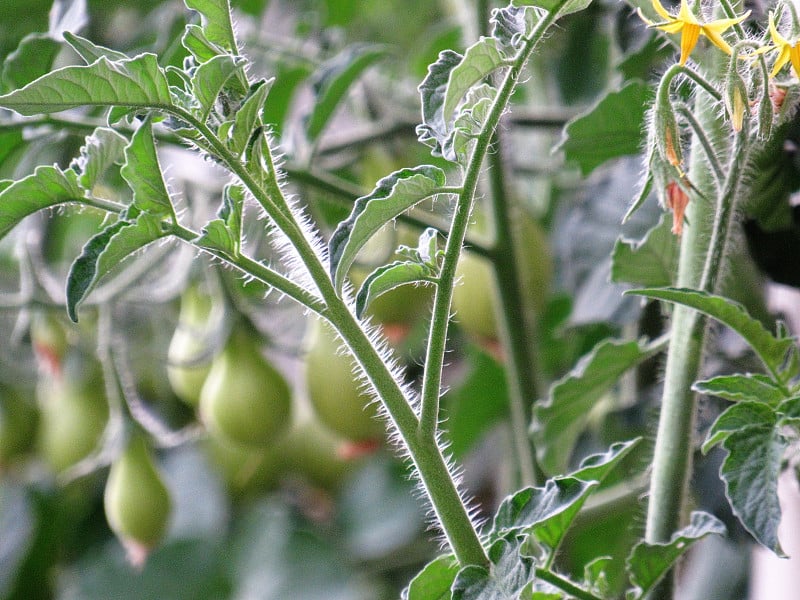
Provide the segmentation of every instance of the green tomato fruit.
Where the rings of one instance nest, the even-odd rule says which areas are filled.
[[[467,333],[482,339],[497,340],[497,327],[496,320],[497,286],[490,263],[484,258],[467,251],[462,252],[457,268],[456,275],[462,281],[454,288],[452,301],[456,321]],[[526,216],[520,223],[520,247],[518,255],[522,263],[520,271],[521,283],[524,290],[530,297],[532,308],[540,315],[546,304],[553,275],[553,261],[548,242],[546,233],[536,220]]]
[[[37,397],[40,409],[40,415],[38,431],[38,449],[40,454],[53,470],[60,473],[88,456],[96,447],[105,429],[109,413],[102,376],[96,365],[81,372],[77,364],[72,364],[65,368],[61,376],[43,376],[37,383]]]
[[[127,549],[132,562],[141,564],[151,549],[160,542],[166,531],[171,511],[171,502],[170,495],[156,467],[145,439],[141,436],[135,436],[120,457],[112,463],[104,494],[104,507],[107,520],[112,530]]]
[[[223,350],[214,360],[200,395],[200,416],[212,433],[233,443],[251,447],[263,447],[271,445],[289,426],[291,419],[292,392],[284,378],[261,354],[257,339],[249,332],[235,329]]]
[[[232,444],[228,441],[213,435],[209,435],[204,444],[205,450],[210,460],[226,484],[231,493],[237,496],[246,496],[252,494],[257,494],[275,489],[279,481],[281,472],[281,457],[273,445],[267,448],[253,448]]]
[[[299,474],[315,485],[327,490],[336,491],[356,463],[345,459],[339,454],[339,448],[344,441],[319,422],[312,419],[296,425],[278,442],[275,451],[280,458],[283,472],[290,474]]]
[[[20,395],[17,391],[4,387],[0,387],[0,469],[28,450],[31,446],[35,435],[38,413],[34,403]]]
[[[198,407],[201,389],[211,368],[210,357],[204,360],[204,356],[209,354],[206,337],[208,321],[212,306],[210,297],[203,294],[195,287],[190,287],[183,293],[177,326],[170,343],[167,355],[167,377],[176,396],[191,406]]]
[[[381,439],[384,433],[383,424],[376,418],[377,407],[370,396],[364,392],[362,384],[355,375],[355,363],[351,354],[339,352],[340,344],[331,327],[323,321],[316,319],[312,322],[305,360],[305,371],[308,395],[319,421],[333,431],[350,440],[359,441]]]

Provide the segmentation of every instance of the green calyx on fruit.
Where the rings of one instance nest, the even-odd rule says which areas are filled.
[[[319,421],[333,431],[350,440],[361,441],[381,439],[384,434],[384,427],[377,418],[377,407],[355,374],[355,363],[351,354],[338,352],[341,345],[329,324],[317,319],[312,322],[309,336],[305,361],[305,372],[308,395]]]
[[[112,464],[104,493],[104,507],[107,520],[112,530],[126,548],[130,562],[136,566],[141,566],[150,552],[162,539],[166,531],[171,511],[171,502],[170,495],[156,467],[145,439],[141,436],[134,436],[121,456]]]
[[[98,444],[108,421],[109,411],[101,372],[97,364],[88,363],[84,360],[68,358],[61,376],[42,375],[37,384],[36,394],[40,410],[40,416],[37,437],[37,446],[41,456],[55,472],[60,473],[89,456]]]
[[[193,286],[187,289],[182,296],[178,323],[169,346],[167,356],[167,377],[176,396],[188,404],[195,407],[199,404],[200,392],[211,367],[211,354],[208,342],[209,319],[212,309],[212,299]]]
[[[221,353],[215,358],[200,394],[200,414],[203,421],[213,434],[243,446],[264,447],[273,444],[288,427],[291,421],[292,393],[285,379],[261,354],[258,339],[250,332],[240,328],[234,330]]]

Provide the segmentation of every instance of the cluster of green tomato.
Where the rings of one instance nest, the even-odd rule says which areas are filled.
[[[190,407],[207,432],[201,442],[231,492],[239,497],[273,490],[288,478],[299,478],[321,489],[334,491],[361,457],[383,446],[386,428],[377,416],[377,406],[354,373],[354,360],[343,349],[332,328],[316,318],[308,319],[303,358],[304,385],[286,379],[284,372],[272,364],[262,351],[262,339],[252,326],[236,319],[222,343],[213,310],[217,301],[193,284],[182,295],[178,321],[167,352],[166,376],[175,395]],[[52,472],[60,474],[94,454],[102,443],[110,415],[105,384],[99,363],[68,343],[63,325],[51,316],[34,319],[30,335],[40,364],[35,401],[0,387],[0,471],[33,450]],[[107,521],[134,561],[140,563],[164,536],[171,514],[170,494],[157,467],[150,438],[137,428],[111,465],[104,494]],[[495,341],[495,287],[490,265],[484,259],[466,251],[458,268],[463,280],[453,297],[457,322],[466,333],[482,343]],[[370,307],[371,318],[384,326],[390,341],[407,334],[413,323],[424,323],[432,301],[433,288],[405,285],[382,296]],[[550,263],[537,254],[531,275],[539,281],[550,277]],[[525,237],[540,247],[547,247],[541,231],[534,222]],[[297,392],[304,387],[308,403],[300,402]]]

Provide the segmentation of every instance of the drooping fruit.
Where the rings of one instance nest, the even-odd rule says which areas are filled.
[[[61,376],[42,375],[37,384],[36,394],[40,410],[37,445],[40,454],[54,471],[60,473],[88,456],[96,447],[103,433],[108,419],[109,411],[101,372],[97,364],[82,357],[74,355],[67,357]]]
[[[211,367],[211,354],[207,340],[209,316],[212,308],[212,299],[193,286],[187,289],[182,296],[178,323],[169,346],[167,356],[167,375],[171,386],[176,396],[188,404],[195,407],[199,404],[200,392]]]
[[[131,440],[122,455],[112,464],[104,493],[104,507],[107,520],[112,530],[125,547],[132,565],[141,566],[149,553],[162,539],[166,531],[171,511],[171,501],[169,492],[153,461],[150,450],[144,437],[136,435]]]
[[[338,351],[341,345],[330,325],[320,320],[314,320],[311,326],[305,360],[305,372],[308,396],[320,422],[335,432],[350,440],[361,441],[381,439],[384,433],[383,424],[376,418],[377,408],[370,395],[365,392],[362,384],[355,374],[355,363],[351,354]]]
[[[292,393],[284,377],[262,356],[257,338],[252,333],[238,327],[232,333],[223,350],[214,360],[200,394],[200,414],[203,421],[212,433],[237,444],[253,447],[264,447],[274,443],[290,424]]]

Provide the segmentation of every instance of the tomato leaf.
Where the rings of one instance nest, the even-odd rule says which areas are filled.
[[[211,249],[221,251],[232,256],[239,255],[241,244],[242,209],[245,194],[244,190],[240,185],[228,184],[223,191],[223,202],[217,214],[219,218],[212,220],[203,228],[202,233],[195,241],[200,246]]]
[[[627,442],[617,442],[612,445],[607,452],[588,456],[582,460],[577,471],[571,473],[570,476],[583,481],[596,481],[600,484],[610,472],[636,447],[642,438],[636,438]]]
[[[668,571],[675,561],[695,543],[710,534],[725,535],[726,531],[725,526],[715,517],[707,513],[697,511],[692,512],[689,525],[673,534],[669,542],[662,544],[655,544],[644,542],[637,543],[626,561],[634,589],[628,591],[626,598],[643,598]]]
[[[103,56],[89,66],[68,66],[44,75],[22,88],[0,96],[0,106],[13,110],[25,116],[57,112],[81,106],[121,106],[151,108],[167,108],[172,106],[167,80],[154,54],[144,53],[134,58],[112,62]]]
[[[519,544],[501,538],[491,545],[488,552],[491,563],[490,569],[473,565],[465,567],[458,573],[452,587],[452,600],[507,600],[513,598],[520,598],[522,591],[534,578],[534,570],[533,559],[520,553]]]
[[[130,58],[125,54],[118,51],[94,44],[93,42],[68,31],[64,33],[64,38],[77,54],[79,54],[88,65],[102,57],[104,57],[111,61],[116,61],[127,60]]]
[[[378,181],[375,189],[368,195],[357,199],[352,212],[346,220],[341,222],[332,235],[329,243],[330,271],[336,287],[340,290],[347,272],[358,252],[371,237],[384,225],[429,196],[446,182],[445,173],[437,167],[424,165],[418,167],[402,169]]]
[[[121,169],[121,174],[133,192],[133,206],[139,210],[158,216],[168,216],[175,213],[163,177],[157,154],[152,131],[151,121],[148,117],[133,135],[130,143],[125,149],[125,163]]]
[[[90,135],[85,138],[85,142],[80,151],[80,155],[71,162],[70,167],[79,174],[78,181],[84,189],[91,190],[112,165],[121,161],[126,147],[129,143],[127,139],[111,128],[99,127]]]
[[[262,112],[274,79],[261,80],[252,86],[250,95],[245,101],[235,115],[234,123],[228,141],[229,148],[237,156],[241,156],[256,127],[260,125]]]
[[[751,317],[743,306],[726,298],[691,289],[680,288],[648,288],[637,290],[630,290],[625,294],[633,294],[680,304],[694,309],[711,317],[734,330],[745,339],[769,370],[780,374],[783,384],[796,374],[797,363],[791,359],[786,367],[782,368],[790,352],[796,357],[795,340],[787,335],[781,334],[777,337],[766,330],[761,322]]]
[[[449,123],[452,119],[458,103],[472,86],[481,81],[499,67],[503,66],[506,56],[498,49],[496,39],[489,37],[482,37],[467,49],[459,64],[452,68],[449,73],[442,109],[442,118],[445,123]]]
[[[451,587],[459,571],[459,566],[453,555],[449,554],[438,557],[426,565],[414,578],[403,592],[402,596],[403,600],[452,600]]]
[[[733,402],[750,401],[760,402],[775,407],[786,398],[785,394],[771,378],[762,374],[734,374],[736,375],[719,376],[711,379],[695,382],[692,387],[693,390],[704,394],[713,395]]]
[[[33,33],[26,36],[19,44],[15,51],[7,56],[3,62],[0,80],[2,80],[3,90],[11,90],[20,88],[51,71],[54,59],[62,49],[62,45],[48,35],[44,34]]]
[[[432,274],[428,265],[412,261],[395,261],[391,263],[377,268],[365,279],[356,297],[356,315],[360,318],[374,299],[383,294],[403,285],[434,282],[435,278]]]
[[[569,527],[586,500],[598,485],[597,481],[583,481],[573,477],[560,477],[547,480],[544,487],[530,487],[519,491],[504,499],[497,511],[490,536],[494,539],[512,534],[532,534],[536,540],[546,546],[550,554],[555,552]]]
[[[776,420],[775,410],[766,404],[753,401],[746,401],[730,406],[718,416],[707,433],[706,439],[702,446],[702,452],[707,453],[709,449],[715,445],[725,441],[730,435],[737,431],[742,431],[752,427],[774,427]]]
[[[521,39],[532,31],[535,24],[536,15],[534,11],[522,6],[515,6],[511,4],[506,7],[501,9],[493,9],[490,21],[492,25],[492,35],[501,45],[514,48],[518,46]]]
[[[419,141],[431,147],[431,153],[435,156],[442,156],[444,146],[449,134],[449,124],[444,117],[444,104],[451,71],[462,62],[462,55],[452,50],[443,50],[436,61],[429,66],[427,75],[418,88],[420,94],[422,107],[422,124],[418,125],[416,129]]]
[[[73,262],[68,276],[66,290],[67,312],[72,321],[77,322],[77,307],[100,280],[128,256],[156,240],[164,237],[167,233],[161,225],[160,220],[146,213],[141,213],[135,222],[118,221],[94,236],[86,243],[80,256]]]
[[[238,53],[231,18],[231,8],[228,0],[184,0],[187,8],[200,12],[203,32],[208,40],[229,52]]]
[[[20,180],[12,182],[4,182],[6,186],[0,192],[0,240],[26,216],[45,208],[59,204],[82,201],[84,196],[78,181],[78,175],[72,170],[63,171],[55,166],[40,166],[35,169],[34,173]]]
[[[216,56],[198,66],[191,80],[193,95],[200,105],[200,111],[199,118],[202,122],[206,121],[220,93],[224,88],[227,82],[246,61],[241,57],[237,57],[227,54]]]
[[[613,387],[622,374],[653,354],[654,350],[635,341],[623,342],[607,340],[601,342],[587,355],[582,358],[572,371],[552,386],[547,398],[535,407],[531,431],[537,450],[537,456],[542,468],[548,473],[561,473],[567,469],[570,455],[578,438],[584,427],[591,409],[598,400]]]
[[[584,113],[571,120],[566,126],[558,146],[564,153],[566,160],[576,162],[583,175],[587,175],[597,167],[611,159],[626,155],[639,154],[642,145],[646,110],[652,97],[652,90],[648,85],[640,81],[631,81],[618,91],[608,93],[601,101]]]
[[[641,241],[634,241],[620,237],[616,242],[612,254],[611,281],[617,283],[623,282],[650,287],[668,286],[672,284],[675,276],[678,254],[677,237],[671,233],[671,221],[665,213],[661,218],[658,224],[651,229]]]
[[[352,85],[370,65],[387,53],[383,47],[376,45],[355,45],[347,48],[339,54],[323,64],[312,78],[312,89],[315,95],[313,107],[306,123],[306,134],[309,140],[316,140],[322,132],[342,100]]]
[[[188,24],[185,28],[181,41],[182,46],[191,53],[197,63],[201,64],[209,60],[218,55],[227,53],[224,49],[208,40],[201,26],[193,24]]]
[[[720,475],[725,484],[726,494],[734,513],[745,527],[758,542],[779,556],[785,556],[778,540],[778,528],[781,518],[781,510],[777,493],[777,488],[783,456],[789,444],[788,440],[782,436],[778,428],[770,424],[749,426],[729,433],[722,443],[728,455],[720,467]]]

